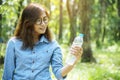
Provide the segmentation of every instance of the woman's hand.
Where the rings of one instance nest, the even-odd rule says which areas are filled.
[[[79,47],[80,46],[76,46],[74,45],[73,47],[73,44],[70,50],[70,53],[76,57],[75,61],[73,63],[73,59],[72,61],[72,63],[70,59],[74,58],[73,57],[69,58],[71,55],[69,56],[67,60],[66,61],[67,64],[61,69],[61,73],[63,77],[67,75],[73,68],[74,66],[77,62],[78,61],[79,61],[81,57],[83,52],[83,48]]]
[[[71,54],[73,54],[76,58],[75,64],[78,60],[80,60],[81,57],[83,52],[83,48],[75,45],[73,46],[72,46],[70,50]]]

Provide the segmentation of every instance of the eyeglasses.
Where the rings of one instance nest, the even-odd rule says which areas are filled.
[[[36,23],[37,25],[41,25],[43,21],[45,25],[46,24],[48,23],[48,17],[44,17],[42,18],[37,19]]]

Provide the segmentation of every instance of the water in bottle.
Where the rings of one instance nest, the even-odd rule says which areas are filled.
[[[79,36],[75,37],[74,41],[73,42],[72,46],[77,46],[81,47],[83,43],[83,38],[84,34],[79,34]],[[76,57],[70,53],[69,52],[67,59],[66,58],[66,63],[70,65],[73,65],[76,59]]]

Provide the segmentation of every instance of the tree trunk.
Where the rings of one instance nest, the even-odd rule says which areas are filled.
[[[2,14],[0,14],[0,39],[2,36]]]
[[[2,37],[1,39],[2,35],[2,14],[0,14],[0,39],[2,40]],[[4,63],[4,59],[3,56],[0,55],[0,64],[3,64]],[[2,5],[2,0],[0,0],[0,5]],[[1,52],[1,47],[0,50]],[[1,42],[2,42],[3,41],[1,41]]]
[[[60,1],[60,11],[59,24],[59,40],[63,39],[62,38],[62,34],[63,30],[62,32],[63,28],[63,20],[62,9],[62,5],[63,1],[61,0]]]
[[[77,23],[76,25],[77,15],[77,11],[76,7],[77,3],[76,5],[76,0],[74,0],[72,4],[70,4],[70,0],[67,0],[67,4],[66,2],[67,6],[67,8],[70,22],[70,41],[69,41],[71,44],[76,35]]]
[[[96,37],[96,44],[97,48],[100,48],[101,46],[101,42],[104,42],[105,35],[106,33],[105,34],[106,30],[104,21],[105,19],[105,14],[106,8],[105,3],[106,5],[105,0],[99,0],[100,6],[99,20],[97,21],[99,22],[97,27],[96,28],[95,39]],[[102,40],[100,42],[100,37]],[[102,39],[101,37],[102,35]]]
[[[84,39],[83,49],[85,49],[83,51],[82,62],[88,62],[95,61],[95,59],[93,57],[91,47],[91,43],[90,39],[91,41],[90,36],[90,22],[91,18],[90,20],[91,11],[91,7],[92,3],[90,3],[94,1],[90,0],[80,0],[80,12],[81,26],[81,32],[85,34]]]
[[[106,0],[100,0],[101,8],[101,19],[102,25],[101,23],[102,31],[102,39],[101,41],[103,44],[105,36],[106,32],[105,23],[105,19],[106,7]]]
[[[102,13],[102,7],[101,0],[99,0],[100,5],[99,16],[98,25],[95,30],[96,32],[95,33],[96,43],[96,47],[99,48],[100,48],[101,44],[100,38],[101,34],[102,21],[102,19],[103,13],[102,15],[103,11]]]
[[[118,28],[116,34],[117,32],[116,37],[116,39],[115,37],[116,41],[120,41],[120,0],[117,0],[117,6],[119,19],[118,22]]]
[[[0,65],[3,64],[4,64],[4,57],[2,57],[4,56],[0,57]]]
[[[17,15],[17,17],[19,20],[21,9],[22,9],[22,5],[23,1],[21,0],[19,2],[19,3]],[[16,19],[15,26],[16,28],[17,24],[18,20],[17,20]]]
[[[49,10],[49,14],[51,17],[51,0],[47,0],[49,1],[49,7],[48,5]]]
[[[0,39],[2,36],[2,14],[0,14]],[[0,0],[0,5],[2,5],[2,0]]]
[[[118,15],[120,18],[120,0],[117,0],[117,3]]]

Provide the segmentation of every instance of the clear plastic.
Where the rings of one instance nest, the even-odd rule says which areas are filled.
[[[83,38],[84,34],[79,34],[79,36],[75,37],[75,38],[73,42],[72,46],[77,46],[82,47],[83,42]],[[66,63],[70,65],[73,65],[75,63],[76,59],[76,57],[69,52],[68,57],[67,55]]]

